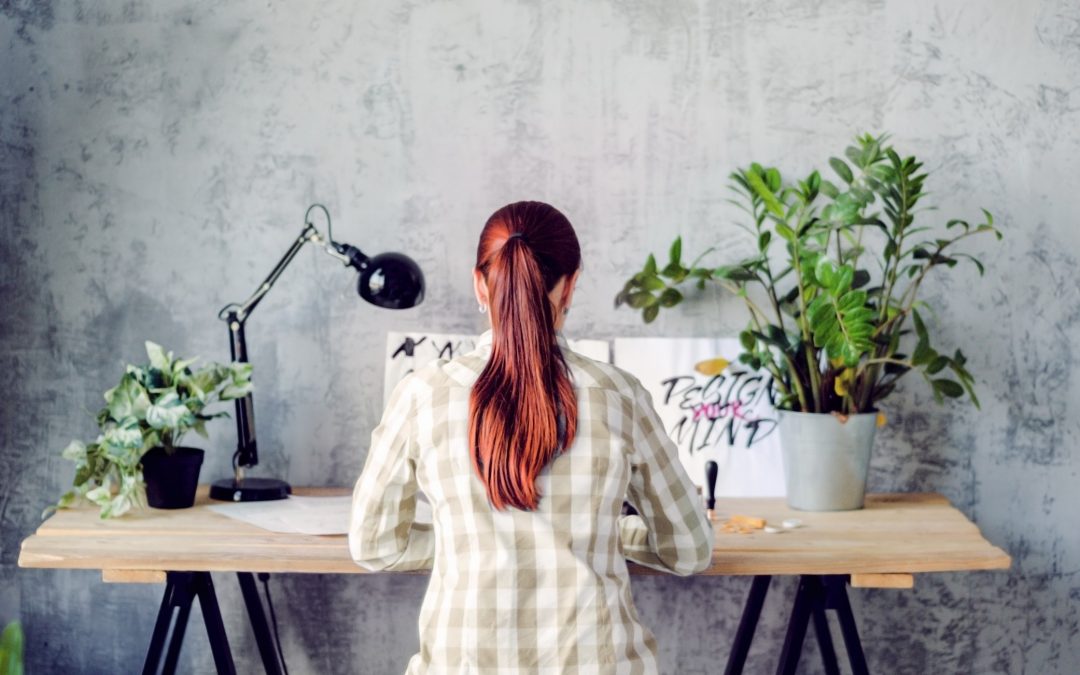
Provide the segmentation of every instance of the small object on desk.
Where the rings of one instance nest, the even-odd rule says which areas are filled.
[[[761,529],[765,526],[766,522],[764,518],[735,514],[730,519],[733,523],[753,529]]]
[[[718,474],[718,464],[714,461],[710,460],[705,464],[707,493],[706,508],[707,518],[711,521],[716,519],[715,510],[715,491]]]
[[[782,533],[784,530],[783,528],[779,528],[774,526],[766,525],[763,529],[764,532],[770,534]]]
[[[766,523],[764,518],[755,517],[737,514],[732,516],[721,525],[721,532],[727,533],[748,534],[766,527]]]
[[[782,521],[782,527],[785,529],[795,529],[803,526],[803,522],[797,518],[789,518]]]

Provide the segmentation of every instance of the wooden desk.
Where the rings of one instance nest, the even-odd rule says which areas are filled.
[[[867,672],[845,586],[910,588],[917,573],[1007,569],[1012,561],[1007,554],[984,539],[976,526],[939,494],[882,494],[869,496],[864,510],[844,512],[801,512],[788,509],[781,498],[717,499],[718,521],[736,513],[761,517],[776,525],[786,518],[799,518],[805,526],[777,534],[728,534],[717,531],[712,566],[703,574],[755,576],[728,664],[727,673],[741,672],[772,575],[801,576],[778,672],[794,673],[808,623],[812,618],[828,673],[838,672],[825,617],[825,609],[836,610],[854,672]],[[58,512],[22,543],[18,565],[30,568],[101,569],[105,581],[136,582],[168,582],[147,662],[148,669],[157,644],[158,659],[175,609],[180,610],[165,666],[175,665],[187,610],[196,595],[202,603],[219,672],[234,672],[208,572],[237,572],[268,673],[280,672],[251,573],[366,573],[351,561],[344,536],[313,536],[273,533],[210,511],[205,488],[201,488],[195,507],[187,510],[138,512],[113,521],[100,521],[96,509],[80,508]],[[348,489],[296,489],[297,495],[348,495]],[[633,574],[652,572],[631,564]]]

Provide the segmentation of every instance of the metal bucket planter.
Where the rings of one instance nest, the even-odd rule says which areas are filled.
[[[204,450],[187,447],[176,447],[171,454],[161,447],[155,447],[144,454],[141,461],[146,485],[147,502],[150,507],[164,509],[190,508],[194,504],[200,470],[204,455]]]
[[[832,511],[861,509],[863,505],[870,457],[876,426],[877,413],[854,414],[844,419],[832,414],[779,411],[779,431],[784,467],[788,504],[791,508],[809,511]]]

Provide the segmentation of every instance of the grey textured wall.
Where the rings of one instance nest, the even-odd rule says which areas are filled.
[[[976,242],[989,267],[985,281],[970,271],[936,277],[926,290],[941,309],[933,324],[941,343],[963,346],[980,381],[983,411],[963,405],[936,406],[914,378],[888,403],[891,421],[876,446],[871,485],[878,490],[941,490],[1016,558],[1010,573],[924,576],[913,592],[853,592],[870,661],[880,673],[1074,673],[1080,671],[1080,540],[1077,536],[1080,300],[1077,180],[1080,176],[1080,8],[1074,0],[921,0],[492,2],[115,0],[0,0],[0,298],[0,619],[23,618],[32,672],[134,672],[141,665],[161,587],[104,586],[97,573],[17,570],[18,545],[73,474],[58,452],[71,437],[90,437],[101,393],[149,337],[185,354],[227,359],[227,338],[215,310],[248,294],[299,230],[304,207],[323,200],[337,218],[336,236],[370,250],[401,249],[419,258],[431,286],[422,310],[394,314],[362,306],[351,292],[352,277],[312,250],[304,253],[249,324],[264,472],[308,485],[349,485],[360,469],[381,398],[380,354],[387,329],[477,330],[481,324],[470,293],[469,260],[479,227],[493,208],[520,198],[548,199],[579,226],[587,265],[567,330],[575,336],[704,335],[741,326],[736,303],[711,296],[648,327],[610,303],[626,273],[681,232],[691,248],[722,241],[730,255],[745,245],[724,206],[726,173],[757,159],[800,173],[838,152],[855,132],[886,130],[935,170],[931,183],[942,217],[993,210],[1008,235],[1004,244]],[[274,581],[287,659],[294,672],[399,673],[416,646],[415,621],[425,578],[291,576]],[[640,612],[658,635],[666,673],[711,673],[727,653],[748,580],[647,578],[634,582]],[[774,588],[751,660],[753,672],[770,672],[779,643],[789,581]],[[244,672],[258,663],[231,578],[218,576],[228,627]],[[225,477],[234,437],[227,422],[216,426],[204,478]],[[182,658],[186,670],[205,673],[213,666],[200,623],[193,623]],[[820,670],[811,644],[804,673]]]

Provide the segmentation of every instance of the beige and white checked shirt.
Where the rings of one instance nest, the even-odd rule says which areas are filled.
[[[420,652],[410,660],[406,674],[644,674],[657,672],[654,638],[639,620],[632,602],[626,559],[682,576],[705,570],[710,563],[714,535],[699,498],[641,383],[620,369],[576,354],[559,338],[578,397],[578,425],[575,443],[551,462],[536,479],[542,497],[536,511],[494,511],[472,466],[468,442],[469,393],[491,353],[490,330],[471,353],[422,368],[400,382],[372,438],[364,470],[354,490],[349,542],[352,558],[367,570],[434,570],[419,616]],[[417,493],[422,491],[432,506],[432,524],[415,521]],[[633,505],[641,516],[621,516],[624,499]]]

